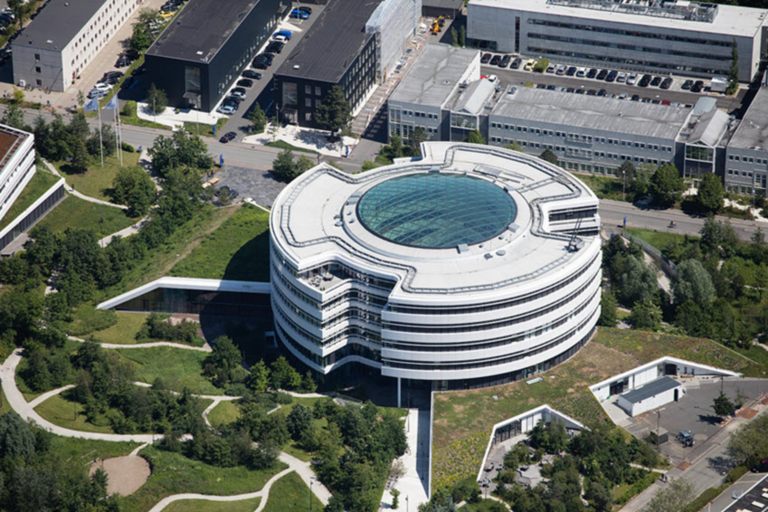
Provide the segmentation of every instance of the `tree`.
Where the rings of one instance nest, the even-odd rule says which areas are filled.
[[[620,303],[631,308],[635,303],[645,300],[652,300],[657,296],[658,285],[655,274],[639,257],[631,254],[621,254],[616,256],[610,261],[609,270],[612,286],[612,290]]]
[[[330,131],[333,135],[347,128],[351,120],[351,108],[346,98],[342,89],[338,86],[333,86],[325,97],[321,104],[317,106],[315,114],[315,120],[322,128]]]
[[[421,143],[428,140],[428,136],[426,130],[422,127],[416,127],[411,134],[409,141],[412,155],[418,155],[420,151],[420,147]]]
[[[213,349],[212,353],[203,360],[204,374],[212,378],[215,385],[220,386],[224,386],[230,383],[240,381],[244,376],[245,370],[241,367],[242,357],[240,351],[228,336],[220,336],[214,340]]]
[[[459,29],[459,44],[462,48],[466,46],[466,25],[462,24]]]
[[[279,356],[270,366],[270,378],[272,387],[276,389],[297,389],[301,384],[301,376],[288,362],[283,356]]]
[[[390,490],[390,493],[392,497],[392,501],[391,508],[396,511],[399,507],[399,499],[400,491],[398,491],[398,490],[394,488]]]
[[[694,498],[694,488],[687,480],[680,478],[670,483],[667,487],[659,491],[648,504],[642,510],[642,512],[678,512],[684,509]]]
[[[146,214],[156,198],[156,191],[154,183],[147,173],[142,169],[138,167],[126,167],[119,169],[114,179],[113,184],[112,197],[115,202],[128,206],[128,213],[132,216],[141,216]]]
[[[15,17],[18,24],[19,29],[22,28],[24,23],[31,13],[31,9],[33,8],[33,4],[27,0],[8,0],[8,6],[11,11]]]
[[[719,395],[713,400],[713,409],[716,415],[722,417],[733,416],[735,412],[736,408],[735,404],[721,391]]]
[[[557,156],[554,152],[549,149],[545,149],[539,156],[539,158],[548,162],[555,165],[559,165]]]
[[[696,196],[696,203],[700,209],[710,213],[716,213],[723,207],[724,193],[724,189],[721,181],[719,177],[713,173],[708,173],[703,175],[698,188],[698,192]]]
[[[75,139],[71,144],[69,148],[70,155],[69,156],[69,167],[72,172],[81,173],[86,171],[88,167],[90,157],[84,141],[80,139]]]
[[[35,435],[31,427],[14,412],[9,412],[0,416],[0,456],[4,459],[13,459],[18,458],[28,461],[35,455],[36,447],[35,449],[36,442]]]
[[[116,149],[115,144],[115,133],[110,125],[104,125],[101,130],[101,137],[98,129],[93,130],[90,136],[86,141],[86,145],[88,152],[91,156],[98,157],[102,154],[105,156],[109,156],[115,153]]]
[[[691,301],[703,306],[710,304],[715,298],[715,288],[710,275],[699,260],[690,259],[682,262],[677,266],[677,275],[673,282],[673,293],[675,302],[681,304],[687,301]]]
[[[298,404],[291,410],[286,419],[286,425],[291,436],[294,441],[299,441],[309,429],[312,423],[313,418],[312,411],[305,406]]]
[[[629,317],[628,318],[628,322],[634,327],[638,329],[643,329],[654,330],[658,329],[661,323],[662,314],[659,306],[654,301],[647,299],[635,304]]]
[[[0,121],[4,124],[22,130],[29,130],[29,128],[26,124],[23,117],[23,112],[19,104],[13,102],[6,105],[5,110]]]
[[[256,102],[253,109],[248,113],[247,118],[252,124],[251,129],[252,132],[259,133],[263,132],[266,126],[267,122],[267,117],[260,105]]]
[[[178,169],[189,168],[194,171],[208,171],[213,165],[213,161],[208,153],[208,149],[204,141],[198,136],[190,133],[185,130],[178,130],[169,137],[158,136],[149,151],[154,171],[162,178],[167,180],[171,169]],[[189,177],[199,182],[199,176]],[[181,174],[178,178],[184,177],[184,173]]]
[[[708,217],[700,231],[700,245],[703,251],[707,254],[711,254],[715,253],[719,256],[726,259],[734,255],[739,242],[737,236],[730,223],[723,223],[716,220],[712,217]]]
[[[481,133],[477,130],[474,130],[468,133],[467,142],[471,143],[480,144],[485,144],[486,142],[484,138]]]
[[[601,298],[601,314],[599,320],[599,325],[609,327],[615,327],[618,319],[617,316],[617,307],[618,305],[615,297],[611,292],[603,291]]]
[[[450,30],[451,41],[451,45],[455,47],[456,47],[460,46],[459,39],[459,35],[457,30],[455,26],[452,26]]]
[[[613,499],[611,492],[611,488],[598,481],[590,481],[584,496],[590,503],[596,512],[608,512],[612,511]]]
[[[683,181],[677,168],[672,163],[665,163],[658,167],[656,171],[651,178],[649,190],[656,204],[663,207],[669,207],[673,205],[679,196],[683,189]]]
[[[166,93],[161,89],[157,87],[153,82],[149,87],[147,99],[147,105],[149,112],[154,115],[157,115],[163,112],[168,105],[168,101]]]
[[[524,151],[522,147],[519,143],[515,142],[511,142],[504,146],[505,148],[514,151],[522,152]]]
[[[750,467],[754,466],[764,459],[768,458],[768,436],[764,433],[768,432],[768,416],[762,415],[753,419],[750,423],[746,424],[730,436],[728,447],[728,453],[734,458],[736,463]]]
[[[293,151],[286,149],[279,153],[273,162],[272,173],[279,181],[289,182],[299,175],[298,170],[294,160]]]
[[[263,360],[259,360],[256,364],[252,366],[247,382],[248,387],[258,393],[262,393],[266,392],[269,386],[270,378],[270,372]]]

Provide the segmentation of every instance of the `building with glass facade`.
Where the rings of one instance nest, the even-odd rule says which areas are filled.
[[[748,82],[757,73],[762,53],[765,49],[765,27],[768,10],[718,4],[689,2],[684,0],[663,2],[650,0],[623,2],[612,0],[471,0],[468,5],[467,37],[475,44],[503,52],[514,52],[533,57],[545,57],[558,61],[665,74],[678,74],[711,78],[716,75],[728,76],[734,44],[738,55],[739,81]]]
[[[496,383],[536,374],[569,357],[590,338],[599,316],[601,270],[598,199],[586,186],[558,167],[524,154],[489,146],[428,141],[422,145],[423,159],[388,166],[352,176],[323,164],[303,174],[284,189],[274,203],[270,218],[272,303],[276,336],[295,357],[324,375],[352,362],[372,367],[401,384],[428,381],[435,390]]]

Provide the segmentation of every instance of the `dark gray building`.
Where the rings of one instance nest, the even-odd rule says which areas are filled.
[[[188,4],[174,22],[168,26],[146,54],[147,83],[153,83],[167,94],[170,105],[185,106],[211,112],[232,83],[249,63],[277,26],[280,14],[291,4],[286,0],[196,0]]]
[[[281,117],[292,123],[312,127],[316,127],[315,110],[334,85],[340,86],[353,111],[362,105],[368,92],[375,86],[378,63],[375,33],[365,33],[366,23],[382,0],[332,0],[322,12],[296,48],[275,74],[276,99]]]

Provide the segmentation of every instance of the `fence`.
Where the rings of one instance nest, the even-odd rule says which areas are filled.
[[[676,265],[662,254],[662,252],[657,248],[644,240],[625,231],[622,234],[623,237],[641,246],[644,251],[653,259],[655,264],[671,279],[673,279],[677,277]]]

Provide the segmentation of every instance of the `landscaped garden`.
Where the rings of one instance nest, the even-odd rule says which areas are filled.
[[[86,228],[91,230],[100,238],[121,230],[133,224],[135,220],[127,216],[123,210],[116,208],[90,202],[74,196],[68,196],[43,218],[38,225],[48,228],[54,233],[62,233],[69,228]]]
[[[743,373],[748,376],[764,377],[768,375],[768,369],[752,359],[710,340],[644,331],[600,328],[594,339],[571,359],[542,375],[543,380],[533,384],[520,381],[484,389],[437,393],[434,400],[433,447],[433,489],[450,487],[459,481],[475,474],[480,464],[493,424],[545,403],[593,427],[609,421],[602,408],[589,390],[588,386],[644,363],[666,355],[670,355]]]
[[[304,510],[305,506],[309,510],[322,511],[323,507],[322,503],[311,493],[307,486],[295,472],[291,472],[277,481],[272,486],[266,506],[263,512],[279,512]]]
[[[66,166],[59,162],[54,165],[62,172],[68,184],[78,191],[89,196],[108,201],[113,201],[110,194],[116,174],[121,167],[128,167],[138,165],[139,157],[139,152],[134,152],[122,151],[123,159],[121,166],[118,155],[114,154],[104,158],[104,164],[102,167],[99,158],[94,159],[89,165],[85,172],[64,172]]]
[[[133,363],[136,380],[150,384],[160,377],[168,389],[181,391],[185,388],[196,394],[223,394],[222,390],[216,387],[208,378],[203,375],[203,360],[209,355],[203,352],[177,349],[170,347],[156,347],[152,348],[141,348],[115,351],[123,359]]]
[[[246,500],[230,501],[185,500],[174,502],[163,510],[166,512],[252,512],[256,510],[261,500],[260,498],[255,498]]]
[[[46,191],[51,187],[60,179],[40,166],[4,216],[0,221],[0,230],[4,228],[33,203]]]
[[[248,205],[243,205],[217,229],[206,236],[198,246],[172,268],[171,275],[189,277],[263,281],[269,281],[269,213],[259,208]]]

